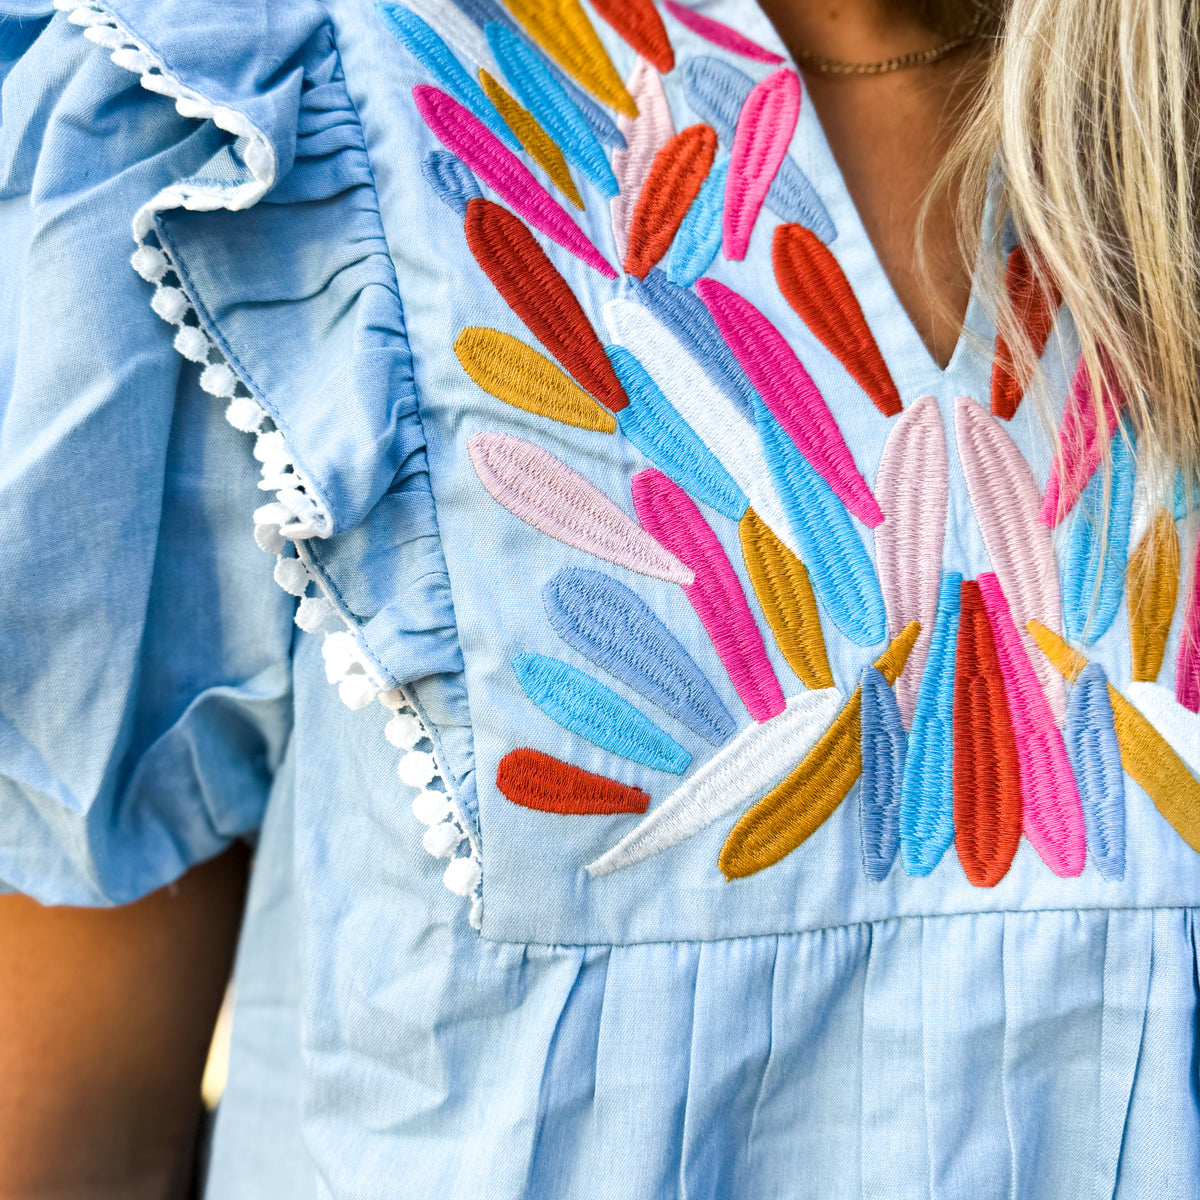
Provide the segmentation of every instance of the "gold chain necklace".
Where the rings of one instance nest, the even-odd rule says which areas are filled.
[[[855,75],[880,75],[937,62],[974,41],[977,37],[986,15],[986,7],[981,4],[969,29],[958,35],[930,48],[871,63],[853,63],[826,58],[811,52],[793,51],[793,57],[798,64],[824,74]]]

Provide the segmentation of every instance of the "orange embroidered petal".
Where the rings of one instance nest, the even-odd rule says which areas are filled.
[[[568,815],[599,815],[619,813],[645,813],[648,807],[649,797],[647,792],[586,771],[533,749],[518,749],[507,754],[498,765],[496,780],[498,789],[512,802],[539,811]]]
[[[969,882],[978,887],[992,887],[1006,875],[1019,844],[1022,824],[1022,794],[1015,736],[1009,712],[1006,688],[988,616],[977,581],[969,580],[961,583],[959,624],[956,650],[953,716],[953,811],[956,849]]]
[[[637,117],[637,109],[578,0],[508,0],[507,8],[546,53],[557,62],[581,85],[598,99],[630,117]]]
[[[751,807],[733,827],[721,850],[717,864],[728,880],[746,877],[775,864],[809,838],[837,808],[861,773],[861,688],[856,688],[836,719],[798,766],[775,788]],[[894,640],[874,664],[890,683],[894,684],[920,631],[919,623],[913,622]]]
[[[583,210],[585,205],[576,185],[573,180],[562,152],[532,115],[524,108],[484,69],[480,68],[479,77],[483,90],[527,153],[545,172],[556,186],[578,209]]]
[[[1016,319],[1025,332],[1035,356],[1040,357],[1046,346],[1061,299],[1055,290],[1049,296],[1035,278],[1032,261],[1019,244],[1010,254],[1005,274],[1005,287]],[[1031,378],[1030,370],[1018,370],[1010,345],[999,334],[996,340],[990,392],[991,411],[996,416],[1008,420],[1014,416]]]
[[[1110,683],[1108,688],[1113,714],[1113,722],[1124,770],[1150,797],[1164,817],[1193,849],[1200,852],[1200,782],[1151,722]],[[1087,666],[1087,659],[1039,622],[1031,621],[1028,629],[1051,662],[1071,681]]]
[[[623,410],[629,402],[611,364],[576,296],[524,224],[505,208],[493,202],[477,198],[468,202],[465,229],[471,251],[509,306],[582,387],[614,413]]]
[[[555,365],[535,350],[507,333],[487,328],[464,328],[453,345],[462,367],[483,390],[517,408],[586,430],[611,433],[616,429],[616,419]]]
[[[630,223],[629,246],[625,261],[625,272],[643,279],[666,252],[711,168],[717,148],[717,133],[707,124],[695,124],[675,135],[657,154],[642,188]]]
[[[1175,610],[1180,576],[1181,552],[1177,528],[1171,512],[1161,507],[1129,560],[1127,574],[1132,680],[1154,682],[1160,671]]]
[[[675,66],[674,52],[663,22],[651,0],[592,0],[592,6],[598,13],[635,51],[648,60],[662,73],[670,72]]]
[[[777,226],[773,239],[772,256],[777,283],[784,297],[813,333],[839,360],[884,415],[893,416],[902,411],[901,399],[853,291],[834,255],[813,232],[797,223]]]
[[[770,529],[753,508],[748,508],[739,524],[739,533],[746,567],[757,597],[782,653],[792,669],[809,689],[833,688],[834,681],[828,660],[815,597],[806,568],[800,560]]]

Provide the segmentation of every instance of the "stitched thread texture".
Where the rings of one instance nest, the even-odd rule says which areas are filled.
[[[663,7],[685,27],[711,43],[723,49],[760,63],[779,64],[785,61],[781,56],[752,41],[728,25],[692,11],[674,0],[663,0]]]
[[[610,198],[619,193],[617,182],[595,132],[581,111],[533,48],[519,35],[502,25],[492,22],[485,27],[488,43],[508,83],[520,101],[534,116],[570,161],[582,171],[605,197]],[[624,138],[614,126],[614,130],[624,144]]]
[[[816,385],[782,335],[761,312],[741,296],[716,280],[701,280],[696,288],[731,351],[771,412],[807,460],[852,513],[871,529],[883,522],[883,514],[856,465],[838,425]]]
[[[782,68],[755,85],[740,110],[732,147],[723,218],[723,252],[727,259],[738,262],[745,258],[753,229],[769,190],[787,154],[800,112],[801,90],[798,75],[786,68]]]
[[[1191,581],[1180,636],[1177,656],[1175,686],[1178,702],[1193,713],[1200,712],[1200,535],[1192,557]]]
[[[899,821],[901,793],[907,754],[907,738],[893,690],[876,667],[867,666],[860,677],[862,782],[859,795],[861,847],[865,876],[872,881],[881,881],[890,872],[900,842]]]
[[[555,365],[535,350],[509,334],[493,329],[475,327],[464,329],[455,340],[454,349],[461,365],[476,384],[493,396],[519,409],[563,423],[591,431],[611,433],[616,429],[616,419]]]
[[[512,665],[519,684],[529,699],[559,725],[607,751],[653,769],[681,775],[691,762],[691,755],[647,717],[622,697],[583,672],[560,660],[543,655],[526,653],[514,657]]]
[[[571,648],[650,700],[712,744],[718,747],[735,734],[735,723],[708,680],[678,640],[637,594],[614,578],[586,569],[563,568],[544,586],[543,595],[549,623]]]
[[[785,700],[739,580],[717,537],[689,497],[661,472],[651,469],[636,474],[631,485],[635,511],[645,530],[696,574],[694,581],[683,589],[705,628],[742,701],[754,719],[761,723],[783,712]]]
[[[886,615],[875,569],[844,505],[811,466],[759,398],[757,402],[757,425],[764,449],[764,453],[799,547],[801,560],[807,564],[820,604],[844,635],[861,647],[877,644],[886,637]]]
[[[990,623],[977,581],[967,579],[961,585],[954,693],[953,742],[953,815],[956,851],[968,880],[976,887],[994,887],[1007,873],[1020,842],[1023,804],[1018,756],[1005,683]]]
[[[1031,259],[1022,246],[1018,245],[1010,252],[1005,273],[1005,288],[1016,320],[1025,332],[1035,357],[1040,358],[1048,341],[1061,298],[1055,290],[1049,296],[1036,281]],[[990,390],[991,411],[995,416],[1008,420],[1014,416],[1032,377],[1030,370],[1018,370],[1011,347],[999,333],[996,339]]]
[[[585,868],[595,879],[637,864],[697,834],[724,815],[763,795],[783,779],[798,757],[807,754],[836,715],[842,696],[833,688],[791,696],[784,713],[763,724],[751,724],[696,771],[622,840]]]
[[[853,694],[823,735],[788,776],[742,816],[730,832],[719,855],[718,866],[727,879],[746,877],[777,863],[814,833],[842,802],[861,772],[861,686]],[[899,675],[920,630],[914,621],[873,664],[891,685]]]
[[[910,729],[937,609],[948,500],[948,460],[943,423],[936,399],[923,395],[900,415],[886,442],[875,480],[876,497],[886,520],[875,529],[875,562],[886,611],[890,636],[896,636],[909,621],[919,621],[923,627],[906,669],[894,688],[904,726]]]
[[[527,441],[502,433],[481,433],[468,438],[468,453],[481,484],[508,511],[550,537],[612,563],[666,581],[689,586],[694,580],[693,572],[642,529],[605,495],[549,452]]]
[[[953,804],[953,731],[955,688],[955,667],[962,575],[947,571],[942,576],[935,625],[914,715],[903,780],[900,810],[901,861],[906,873],[915,876],[930,875],[954,839]]]
[[[648,60],[661,72],[668,73],[675,67],[675,56],[663,22],[651,0],[592,0],[592,7],[639,55]],[[640,97],[630,89],[640,109]]]
[[[788,664],[809,689],[831,688],[834,682],[828,659],[815,597],[807,571],[802,562],[781,542],[753,509],[747,509],[739,524],[739,534],[748,574],[767,621]]]
[[[708,270],[721,247],[724,200],[729,162],[726,158],[713,167],[684,218],[668,251],[665,263],[666,274],[671,283],[688,288]]]
[[[777,227],[773,236],[772,257],[777,283],[783,296],[817,338],[841,363],[885,416],[895,416],[901,412],[901,399],[852,289],[838,262],[816,234],[800,225],[789,224]]]
[[[698,124],[686,128],[665,144],[656,156],[644,183],[631,219],[625,271],[639,278],[644,278],[666,253],[688,210],[694,202],[713,163],[717,146],[716,134],[709,125]]]
[[[1127,580],[1131,661],[1131,676],[1134,681],[1155,681],[1159,676],[1176,605],[1180,576],[1181,554],[1180,542],[1172,512],[1160,507],[1130,559],[1127,571]]]
[[[649,803],[649,795],[644,791],[587,771],[532,749],[522,748],[506,754],[497,767],[496,784],[502,794],[512,802],[531,809],[564,815],[602,815],[622,813],[645,813]]]
[[[619,192],[610,202],[610,220],[618,260],[623,263],[627,257],[630,223],[642,189],[657,154],[675,135],[675,129],[666,95],[659,74],[645,58],[638,58],[626,83],[638,106],[639,114],[635,119],[620,115],[617,121],[626,139],[626,148],[615,150],[612,156],[612,170],[618,182]]]
[[[465,216],[467,205],[470,200],[482,198],[482,193],[473,175],[455,155],[447,151],[437,150],[426,155],[422,162],[422,174],[441,200],[461,217]]]
[[[974,400],[961,396],[956,402],[956,434],[960,463],[976,518],[994,571],[1022,632],[1031,618],[1055,630],[1062,628],[1058,573],[1051,535],[1038,518],[1039,499],[1036,481],[1022,454],[998,423]],[[1034,662],[1034,669],[1056,721],[1065,714],[1065,691],[1060,680],[1035,653],[1027,633],[1021,639]]]
[[[1046,865],[1060,877],[1078,876],[1083,870],[1086,848],[1086,835],[1080,799],[1063,740],[1016,629],[1005,594],[995,574],[982,574],[977,581],[989,619],[1006,688],[1020,768],[1023,803],[1023,830]]]
[[[573,291],[521,221],[501,206],[486,200],[473,200],[468,203],[465,233],[471,252],[509,306],[537,338],[585,390],[616,414],[628,403],[611,364]]]
[[[755,82],[746,74],[727,62],[707,56],[696,56],[681,67],[685,93],[690,107],[716,129],[722,142],[732,143],[740,111]],[[792,158],[786,157],[780,165],[767,193],[765,205],[785,222],[797,223],[809,228],[825,243],[836,238],[836,228],[814,187]]]
[[[691,495],[732,520],[740,520],[747,507],[747,499],[729,474],[663,395],[641,363],[623,347],[611,346],[606,349],[631,403],[619,413],[618,422],[624,435],[657,466]]]
[[[1097,664],[1089,664],[1078,676],[1070,697],[1064,730],[1064,737],[1079,788],[1087,830],[1087,838],[1092,860],[1106,880],[1123,880],[1125,869],[1125,805],[1124,776],[1105,674]]]
[[[528,154],[577,209],[584,210],[584,202],[572,177],[562,152],[530,112],[521,106],[482,66],[479,71],[480,82],[485,94],[494,105]]]

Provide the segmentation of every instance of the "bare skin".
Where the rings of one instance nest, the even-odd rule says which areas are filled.
[[[207,1049],[232,960],[246,884],[247,853],[240,846],[139,902],[115,909],[44,908],[21,896],[0,896],[0,1200],[182,1200],[186,1196],[200,1111],[199,1086]]]
[[[934,64],[878,76],[834,75],[806,69],[805,80],[833,152],[875,251],[900,301],[934,359],[944,368],[953,353],[970,294],[970,273],[956,250],[952,195],[938,196],[930,212],[927,232],[931,279],[922,276],[915,259],[917,217],[930,182],[957,132],[961,116],[982,59],[981,50],[963,50]],[[790,48],[845,62],[872,62],[932,47],[946,37],[921,25],[906,5],[889,0],[762,0],[763,7]]]

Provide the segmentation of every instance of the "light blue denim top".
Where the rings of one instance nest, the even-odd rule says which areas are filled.
[[[464,328],[495,330],[554,360],[467,245],[462,205],[471,195],[532,218],[462,145],[444,146],[413,100],[420,84],[453,94],[516,151],[519,144],[473,83],[482,64],[528,107],[565,95],[567,161],[587,207],[578,212],[525,152],[518,154],[607,262],[621,266],[597,153],[613,161],[617,112],[585,96],[491,0],[430,0],[381,12],[365,0],[289,3],[68,0],[59,7],[2,0],[0,41],[0,886],[55,904],[121,904],[167,883],[240,836],[257,835],[259,854],[239,963],[233,1064],[209,1186],[213,1197],[1165,1196],[1200,1195],[1195,1042],[1197,855],[1119,760],[1104,678],[1151,717],[1180,771],[1200,772],[1200,722],[1174,699],[1196,530],[1175,492],[1113,469],[1114,541],[1135,548],[1160,503],[1178,520],[1184,566],[1158,681],[1131,681],[1129,598],[1071,643],[1099,667],[1062,721],[1085,809],[1087,865],[1059,876],[1026,836],[995,886],[973,885],[951,840],[965,816],[950,795],[955,623],[945,614],[906,737],[888,687],[866,681],[861,721],[830,755],[867,771],[810,834],[732,882],[717,861],[746,814],[801,803],[773,792],[852,697],[889,634],[851,639],[829,608],[848,561],[834,552],[847,527],[870,565],[880,531],[820,507],[841,502],[802,460],[795,493],[813,577],[835,695],[818,723],[779,735],[771,778],[753,783],[766,741],[733,764],[720,810],[621,870],[586,871],[645,819],[634,811],[567,813],[531,806],[534,775],[502,775],[515,750],[558,759],[550,807],[590,796],[577,769],[642,792],[650,815],[754,724],[734,679],[773,677],[791,701],[808,691],[781,650],[747,566],[737,518],[700,503],[683,543],[706,522],[730,564],[685,585],[629,568],[635,476],[656,466],[628,430],[583,429],[507,403],[472,380],[453,348]],[[936,365],[888,285],[804,93],[787,157],[792,196],[767,195],[742,261],[717,251],[703,273],[746,299],[782,336],[812,380],[866,485],[881,493],[880,463],[901,417],[886,415],[782,293],[771,262],[775,227],[803,216],[847,280],[901,401],[942,426],[948,469],[940,571],[955,614],[960,577],[1047,578],[1019,521],[1036,517],[996,466],[1008,448],[1029,466],[1039,500],[1055,457],[1055,432],[1028,398],[1009,421],[988,414],[996,332],[977,293],[948,368]],[[689,0],[690,21],[659,8],[676,62],[661,78],[674,128],[718,124],[716,165],[753,192],[755,156],[771,158],[779,92],[725,93],[732,65],[755,85],[789,66],[776,34],[752,0]],[[609,324],[616,298],[645,314],[645,289],[622,271],[611,281],[541,231],[534,234],[603,345],[626,342],[669,400],[673,366]],[[1109,499],[1098,479],[1053,536],[1069,634],[1095,596],[1075,571]],[[633,618],[597,653],[595,608],[577,619],[546,596],[585,571],[631,590]],[[683,240],[719,237],[720,195],[700,195],[659,269],[688,284]],[[1078,350],[1064,312],[1041,359],[1052,410],[1062,411]],[[927,459],[897,457],[912,520],[940,499]],[[585,14],[622,81],[638,56],[600,14],[651,8],[608,4]],[[986,493],[972,494],[959,450],[964,423],[985,429]],[[736,731],[707,739],[694,729],[699,674]],[[470,450],[509,446],[507,506]],[[859,612],[887,599],[892,636],[913,616],[885,581]],[[758,425],[744,425],[754,454],[783,428],[758,399]],[[715,384],[712,346],[691,361],[726,404],[736,364]],[[730,49],[696,14],[754,40],[758,58]],[[1007,577],[989,537],[1006,527],[1018,561]],[[618,545],[606,559],[579,545],[607,530]],[[513,4],[561,23],[574,6]],[[834,343],[857,325],[828,306]],[[514,268],[527,303],[553,296],[523,277]],[[739,587],[757,633],[736,624]],[[917,546],[898,571],[929,570]],[[657,670],[658,694],[629,662]]]

